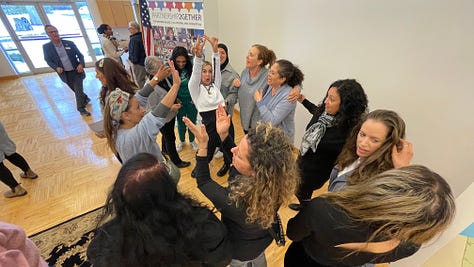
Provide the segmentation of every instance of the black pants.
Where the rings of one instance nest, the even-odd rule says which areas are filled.
[[[159,130],[162,134],[162,152],[166,153],[174,164],[178,164],[182,162],[182,160],[179,156],[178,151],[177,153],[176,147],[175,140],[176,142],[175,129],[174,131],[175,125],[175,119],[172,119],[171,121],[163,125],[163,127]]]
[[[301,171],[301,182],[297,190],[296,195],[300,203],[305,200],[310,200],[312,196],[313,191],[321,188],[329,179],[329,175],[323,175],[313,172],[309,172],[309,173],[304,170],[303,163],[303,159],[300,155],[297,160],[297,163]]]
[[[19,183],[14,179],[13,175],[9,169],[2,163],[4,162],[0,162],[0,180],[12,189],[14,189]],[[6,159],[16,166],[20,168],[23,172],[25,172],[30,168],[28,164],[24,158],[19,154],[17,153],[13,153],[15,154],[9,155],[10,156],[5,155],[5,159]]]
[[[212,160],[216,148],[221,146],[222,143],[218,134],[216,130],[216,110],[211,110],[213,111],[201,112],[199,113],[202,118],[202,123],[206,126],[206,131],[209,137],[207,148],[207,153],[208,163]],[[229,156],[224,153],[224,160],[225,164],[231,164],[232,160]],[[233,126],[232,131],[233,133]],[[229,133],[230,135],[230,128]],[[233,136],[230,137],[233,138]]]
[[[307,255],[304,249],[302,242],[293,242],[286,251],[284,261],[284,266],[287,267],[330,267],[325,265],[320,264],[312,259],[309,255]]]

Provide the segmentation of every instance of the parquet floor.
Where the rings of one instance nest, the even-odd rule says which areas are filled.
[[[55,73],[44,74],[11,80],[0,80],[0,118],[11,138],[17,144],[17,152],[25,157],[34,171],[39,174],[39,178],[34,180],[19,178],[20,170],[7,161],[3,162],[14,173],[15,177],[29,191],[26,196],[7,200],[0,194],[0,220],[21,226],[30,235],[103,205],[106,195],[118,172],[120,164],[107,147],[105,139],[97,138],[87,125],[101,119],[101,113],[97,97],[100,89],[100,83],[95,77],[95,71],[87,68],[87,77],[84,82],[85,90],[92,100],[88,108],[93,116],[83,117],[76,111],[74,95]],[[183,169],[179,186],[180,190],[204,202],[210,203],[197,189],[195,180],[189,176],[195,163],[194,152],[188,144],[180,154],[183,159],[192,162],[191,166]],[[274,243],[267,249],[266,254],[269,267],[283,266],[283,257],[289,242],[286,247],[277,247]],[[222,164],[222,159],[214,159],[211,163],[211,175],[223,185],[227,178],[218,178],[215,174]],[[283,206],[279,212],[284,224],[297,213]],[[237,142],[242,138],[243,133],[240,127],[239,116],[233,116]],[[0,192],[8,189],[4,184],[0,184]]]

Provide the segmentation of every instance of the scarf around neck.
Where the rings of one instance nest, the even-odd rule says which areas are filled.
[[[302,156],[311,148],[313,152],[316,152],[317,147],[322,138],[326,132],[326,128],[334,126],[334,116],[330,115],[325,112],[323,112],[319,118],[317,122],[310,126],[305,132],[302,138],[302,141],[300,149],[300,153]]]

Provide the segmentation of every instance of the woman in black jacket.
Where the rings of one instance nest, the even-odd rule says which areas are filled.
[[[368,101],[365,93],[361,85],[354,79],[337,80],[331,84],[321,104],[316,105],[307,100],[304,95],[300,94],[298,101],[304,105],[313,116],[307,126],[302,142],[300,150],[300,154],[297,161],[300,169],[302,181],[296,195],[301,204],[290,204],[289,207],[294,210],[300,210],[302,205],[306,201],[310,200],[314,190],[321,188],[329,178],[330,173],[339,154],[340,153],[351,130],[359,121],[362,115],[367,109]]]
[[[95,267],[108,266],[211,266],[226,266],[231,260],[231,250],[227,235],[227,230],[211,210],[179,192],[175,183],[169,175],[165,164],[161,163],[154,155],[146,153],[140,153],[129,159],[122,167],[107,199],[103,215],[98,223],[103,222],[111,216],[111,220],[96,230],[95,236],[88,248],[87,253],[88,259]]]

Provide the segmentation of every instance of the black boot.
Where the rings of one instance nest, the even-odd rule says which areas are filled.
[[[229,171],[230,167],[230,164],[224,163],[224,164],[219,170],[217,173],[217,176],[221,177],[225,175]]]

